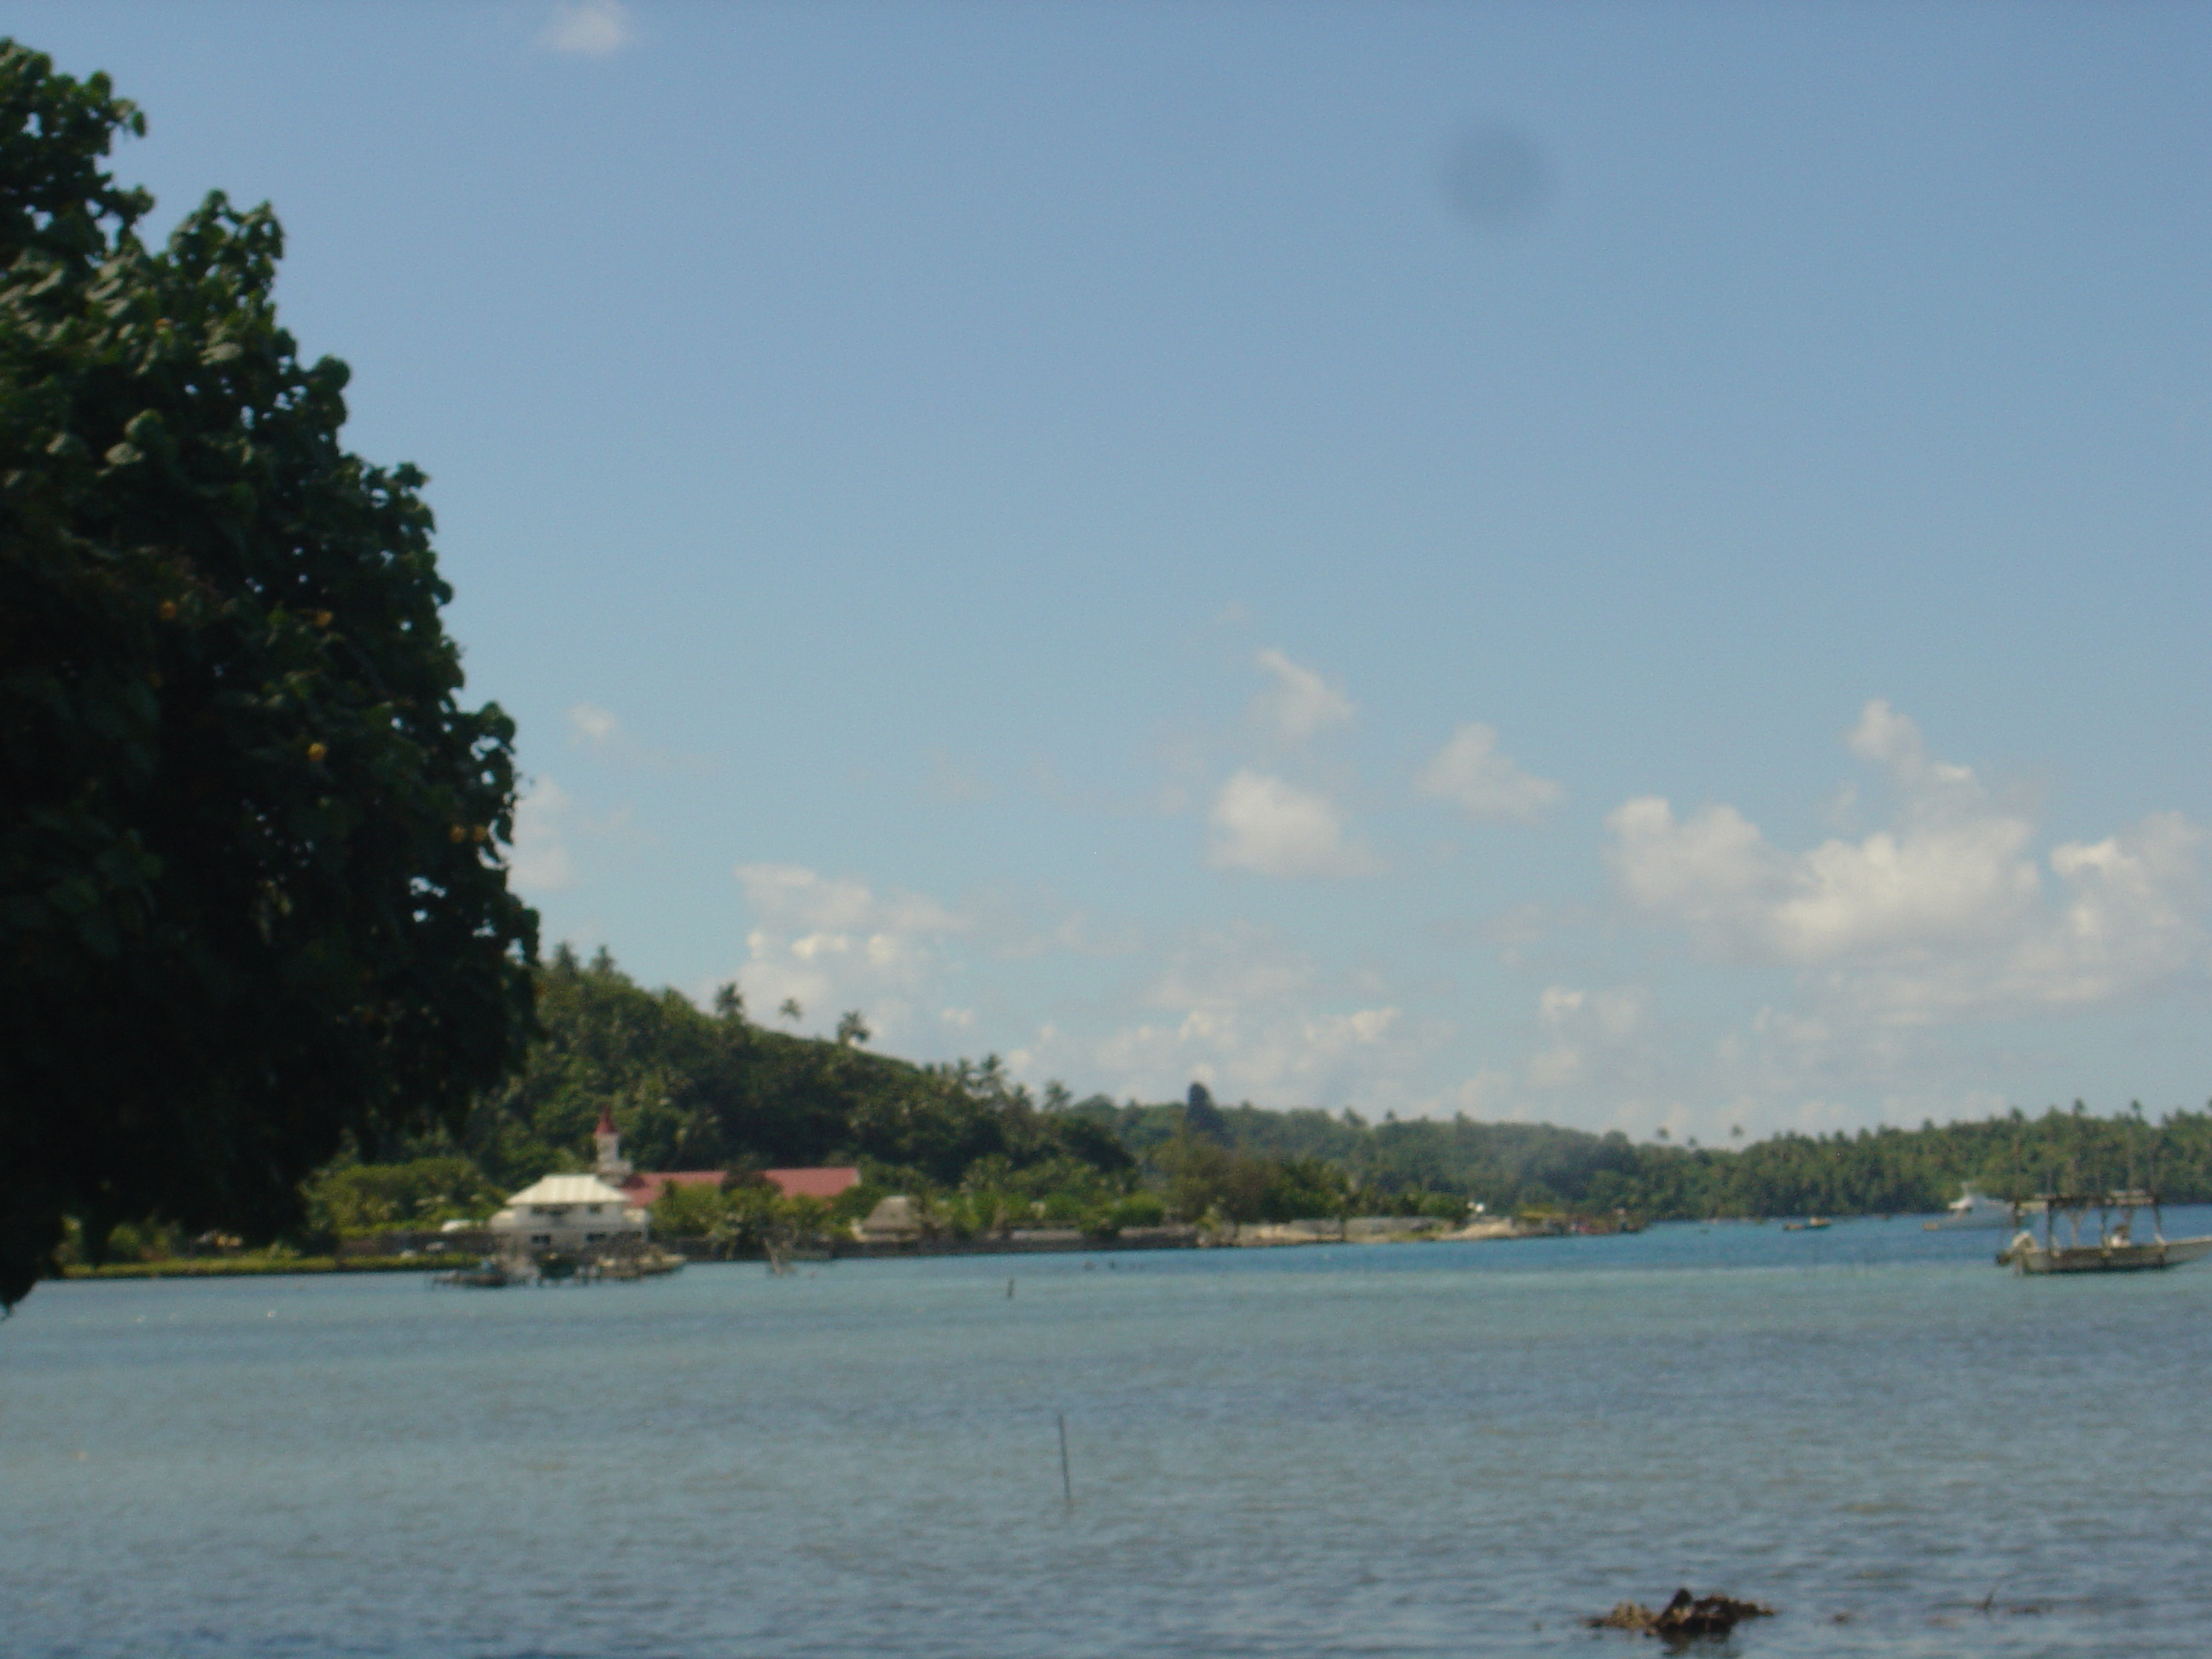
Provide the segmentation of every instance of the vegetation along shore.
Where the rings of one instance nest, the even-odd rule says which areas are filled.
[[[2151,1179],[2172,1202],[2212,1200],[2212,1112],[2068,1109],[1819,1137],[1794,1133],[1723,1147],[1648,1141],[1537,1124],[1364,1118],[1358,1112],[1218,1105],[1200,1086],[1178,1103],[1120,1103],[1049,1085],[1039,1094],[1014,1081],[996,1060],[925,1066],[869,1051],[864,1021],[848,1018],[841,1041],[804,1039],[753,1021],[733,986],[704,1012],[678,992],[640,988],[603,951],[587,962],[563,947],[537,969],[539,1030],[519,1073],[476,1099],[461,1128],[351,1148],[307,1182],[307,1224],[268,1255],[148,1218],[114,1225],[100,1239],[72,1224],[64,1270],[139,1273],[152,1261],[185,1270],[362,1271],[374,1259],[350,1253],[384,1234],[482,1219],[509,1192],[550,1173],[589,1167],[592,1126],[607,1106],[641,1167],[727,1170],[722,1185],[671,1189],[654,1206],[655,1233],[716,1255],[750,1255],[770,1233],[839,1235],[890,1194],[908,1194],[933,1240],[972,1246],[1044,1230],[1097,1241],[1179,1224],[1216,1229],[1364,1215],[1423,1218],[1459,1228],[1478,1210],[1551,1228],[1624,1215],[1636,1220],[1935,1211],[1971,1181],[1996,1194],[2029,1190],[2069,1170],[2081,1180]],[[864,1179],[835,1200],[784,1197],[757,1175],[764,1166],[856,1164]]]

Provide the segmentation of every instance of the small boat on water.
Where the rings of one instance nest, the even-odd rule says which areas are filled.
[[[498,1257],[487,1256],[474,1266],[454,1269],[434,1274],[430,1281],[434,1286],[467,1288],[502,1288],[526,1281]]]
[[[1949,1204],[1941,1216],[1923,1224],[1924,1231],[2008,1228],[2015,1226],[2022,1207],[2008,1200],[1995,1198],[1981,1191],[1975,1183],[1965,1183],[1960,1196]]]
[[[1996,1257],[1997,1263],[2023,1275],[2158,1270],[2182,1265],[2212,1254],[2212,1236],[2172,1240],[2164,1238],[2156,1195],[2139,1189],[2089,1194],[2054,1193],[2040,1195],[2036,1203],[2045,1218],[2044,1237],[2039,1242],[2032,1227],[2023,1226]],[[2134,1219],[2138,1210],[2151,1212],[2151,1238],[2139,1243],[2135,1237]],[[2091,1210],[2098,1212],[2093,1243],[2082,1242],[2083,1224]],[[2060,1243],[2060,1217],[2067,1223],[2068,1242]]]
[[[1783,1228],[1784,1231],[1820,1231],[1829,1229],[1832,1224],[1829,1218],[1816,1215],[1808,1217],[1802,1221],[1785,1222]]]
[[[676,1273],[684,1266],[684,1257],[674,1252],[649,1245],[643,1248],[619,1250],[599,1256],[592,1270],[598,1279],[617,1281],[635,1280]]]

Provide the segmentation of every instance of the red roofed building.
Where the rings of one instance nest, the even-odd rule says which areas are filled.
[[[726,1177],[722,1170],[633,1172],[611,1183],[624,1193],[632,1205],[647,1208],[670,1187],[684,1188],[698,1186],[718,1191]]]
[[[631,1206],[647,1210],[671,1184],[678,1188],[702,1186],[719,1190],[726,1177],[723,1170],[637,1172],[619,1156],[619,1136],[608,1109],[604,1107],[593,1133],[599,1153],[594,1174],[607,1184],[623,1193]],[[766,1169],[761,1174],[787,1198],[804,1195],[830,1200],[860,1182],[860,1170],[854,1167]]]
[[[764,1177],[777,1187],[785,1197],[811,1196],[826,1200],[833,1200],[860,1182],[860,1172],[857,1167],[805,1167],[766,1170],[762,1172]]]
[[[679,1187],[703,1186],[718,1190],[725,1177],[720,1170],[638,1172],[619,1155],[619,1135],[608,1109],[604,1105],[593,1133],[598,1154],[594,1172],[602,1182],[623,1193],[630,1206],[648,1210],[670,1184]]]

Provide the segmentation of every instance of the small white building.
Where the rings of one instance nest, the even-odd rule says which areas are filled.
[[[648,1231],[648,1212],[633,1206],[626,1194],[595,1175],[553,1175],[514,1194],[487,1224],[502,1253],[526,1254],[546,1250],[580,1251],[601,1248],[620,1239],[644,1240]]]

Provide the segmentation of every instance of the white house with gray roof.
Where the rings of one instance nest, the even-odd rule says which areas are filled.
[[[624,1238],[643,1239],[647,1234],[647,1211],[634,1206],[627,1195],[595,1175],[551,1175],[513,1194],[487,1224],[501,1251],[522,1254],[547,1250],[580,1251],[597,1249]]]

